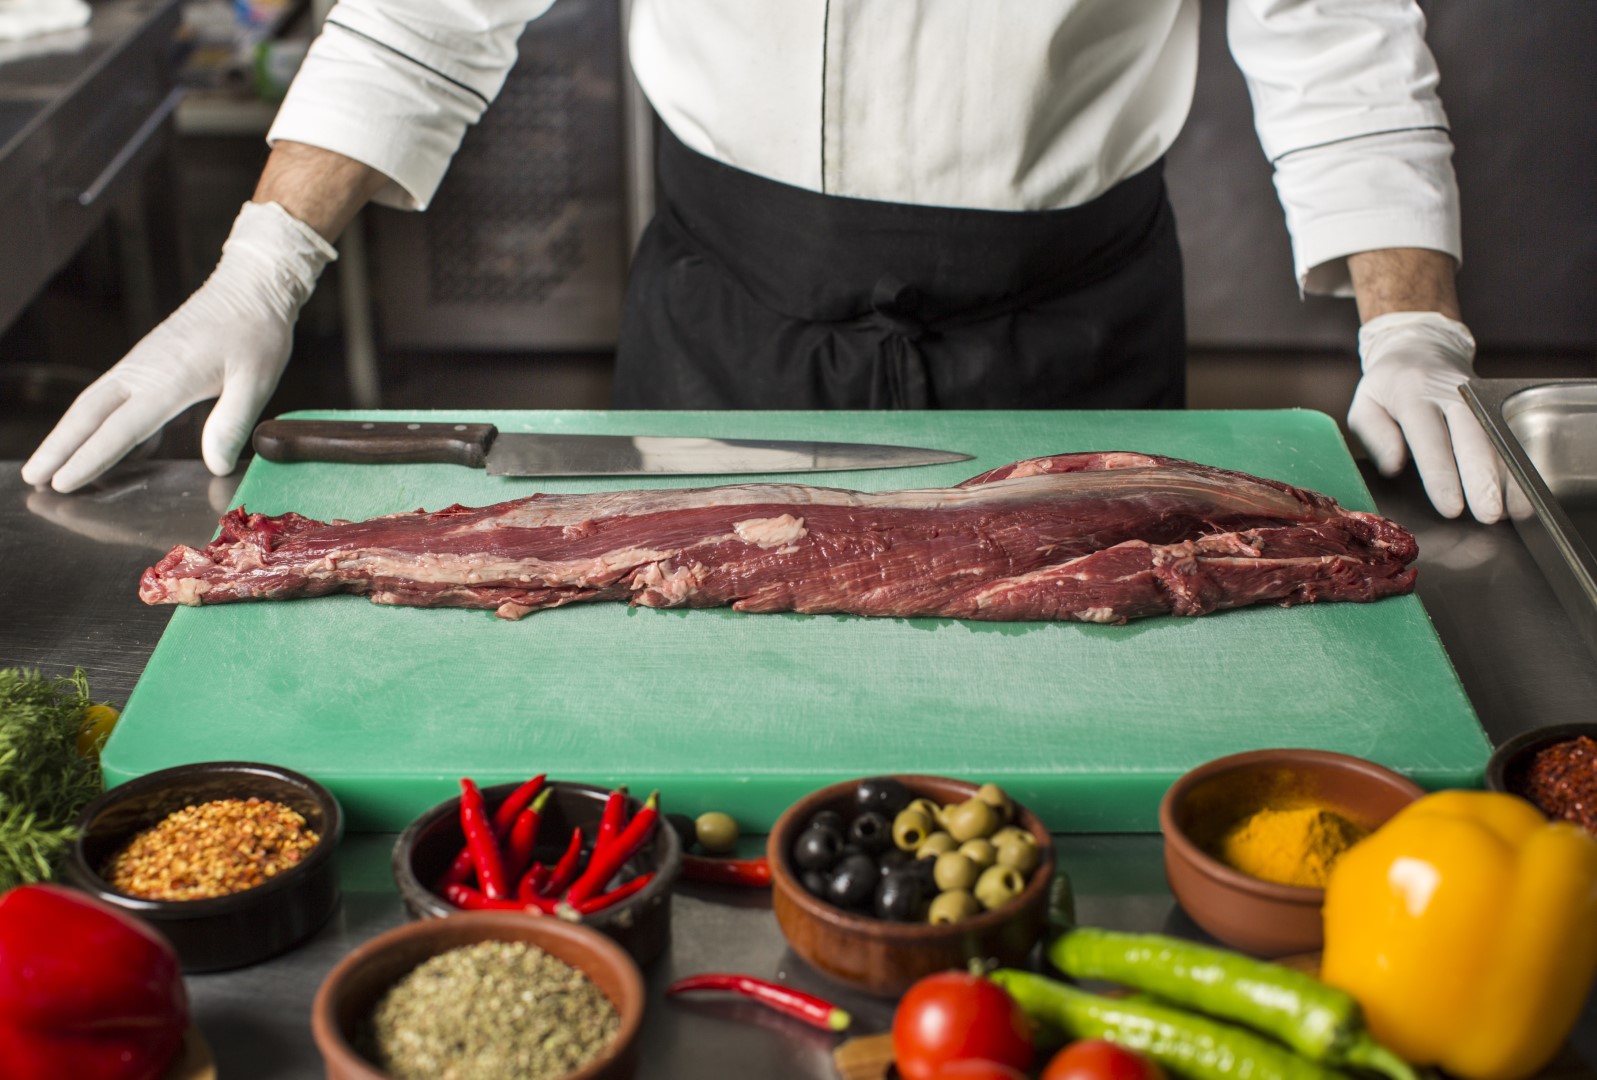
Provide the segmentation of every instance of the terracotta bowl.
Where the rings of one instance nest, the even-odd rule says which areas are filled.
[[[384,1080],[388,1076],[353,1048],[360,1028],[386,989],[425,960],[452,949],[489,940],[529,943],[583,972],[615,1006],[620,1018],[620,1030],[608,1048],[586,1066],[563,1076],[560,1080],[620,1080],[635,1074],[636,1044],[644,1009],[644,988],[639,970],[628,954],[611,939],[590,928],[554,918],[532,918],[512,912],[473,912],[409,923],[378,936],[353,950],[329,973],[319,989],[312,1006],[312,1034],[325,1063],[328,1080]]]
[[[1054,845],[1046,828],[1037,817],[1017,804],[1016,823],[1036,836],[1042,858],[1022,893],[1007,905],[952,924],[896,923],[846,911],[807,892],[790,855],[793,841],[814,813],[827,809],[846,811],[851,807],[858,779],[821,788],[792,805],[781,815],[769,835],[767,853],[773,872],[773,910],[791,950],[826,976],[852,988],[884,996],[897,996],[923,976],[946,969],[964,968],[971,959],[993,959],[1006,966],[1023,963],[1046,927],[1048,887],[1055,867]],[[912,792],[944,804],[967,799],[976,794],[977,784],[933,776],[899,775]]]
[[[67,882],[151,924],[173,943],[186,973],[231,969],[259,962],[286,951],[318,930],[336,909],[340,896],[334,855],[344,828],[341,807],[333,795],[323,786],[300,773],[274,765],[244,762],[205,762],[172,767],[140,776],[105,792],[84,808],[76,822],[79,834],[62,868]],[[130,896],[113,889],[100,873],[114,854],[134,835],[187,805],[219,799],[252,797],[274,800],[300,812],[321,838],[299,863],[259,886],[222,897],[180,901],[159,901]]]
[[[655,878],[638,893],[582,920],[615,940],[644,966],[659,956],[669,942],[672,889],[681,869],[682,853],[678,834],[662,821],[651,844],[622,867],[622,880],[653,871]],[[396,841],[391,860],[392,872],[407,911],[416,919],[450,916],[459,910],[430,887],[450,864],[465,841],[459,820],[460,801],[457,796],[430,809],[409,825]],[[539,826],[534,858],[549,866],[560,857],[573,828],[580,827],[591,844],[609,791],[596,786],[555,781],[548,785],[552,791]],[[519,785],[511,782],[482,789],[490,812]],[[629,813],[636,813],[643,803],[629,798]]]
[[[1279,884],[1256,879],[1228,866],[1211,854],[1227,828],[1259,809],[1322,804],[1367,829],[1374,829],[1424,793],[1417,783],[1368,760],[1333,752],[1303,749],[1272,749],[1241,753],[1213,760],[1186,773],[1166,792],[1159,810],[1166,875],[1172,892],[1192,920],[1220,942],[1260,957],[1279,957],[1321,948],[1323,889]]]

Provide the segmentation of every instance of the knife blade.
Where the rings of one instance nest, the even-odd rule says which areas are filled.
[[[360,464],[444,463],[485,469],[490,476],[620,476],[657,474],[702,475],[878,469],[969,461],[973,455],[932,449],[892,445],[813,441],[724,439],[703,437],[501,433],[493,424],[385,421],[295,420],[276,419],[260,422],[253,435],[253,447],[263,458],[279,463],[310,461]]]

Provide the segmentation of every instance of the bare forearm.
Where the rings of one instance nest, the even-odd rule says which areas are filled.
[[[1362,252],[1347,257],[1361,323],[1392,312],[1435,311],[1453,319],[1461,319],[1455,284],[1455,264],[1452,256],[1439,251],[1416,248],[1394,248]]]
[[[387,179],[381,172],[335,152],[294,142],[278,142],[272,150],[252,198],[256,203],[276,202],[294,217],[309,225],[329,241],[335,240],[364,204],[383,187]]]

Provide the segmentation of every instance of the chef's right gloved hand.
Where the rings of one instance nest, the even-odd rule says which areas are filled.
[[[22,468],[23,481],[68,493],[94,480],[189,406],[209,398],[219,398],[203,428],[202,456],[215,475],[231,473],[260,413],[277,385],[290,354],[294,324],[323,267],[337,256],[329,242],[275,203],[245,203],[235,222],[218,264],[206,282],[168,318],[143,338],[121,361],[83,391]]]
[[[1434,312],[1397,312],[1373,318],[1360,329],[1359,344],[1364,372],[1346,420],[1383,476],[1395,476],[1411,455],[1433,505],[1447,518],[1458,517],[1467,505],[1479,522],[1493,523],[1504,514],[1504,467],[1489,438],[1458,390],[1472,376],[1475,341],[1464,324]]]

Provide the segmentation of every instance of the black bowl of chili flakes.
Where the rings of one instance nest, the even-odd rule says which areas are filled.
[[[1550,818],[1570,821],[1597,835],[1597,722],[1560,724],[1521,733],[1502,744],[1488,760],[1485,778],[1487,788],[1520,796],[1532,802]]]
[[[110,789],[88,805],[77,820],[78,836],[65,861],[64,876],[73,885],[155,926],[174,946],[187,973],[236,969],[278,955],[304,940],[326,923],[340,901],[334,854],[343,831],[342,807],[326,788],[302,774],[275,765],[245,762],[209,762],[176,766],[147,774]]]

